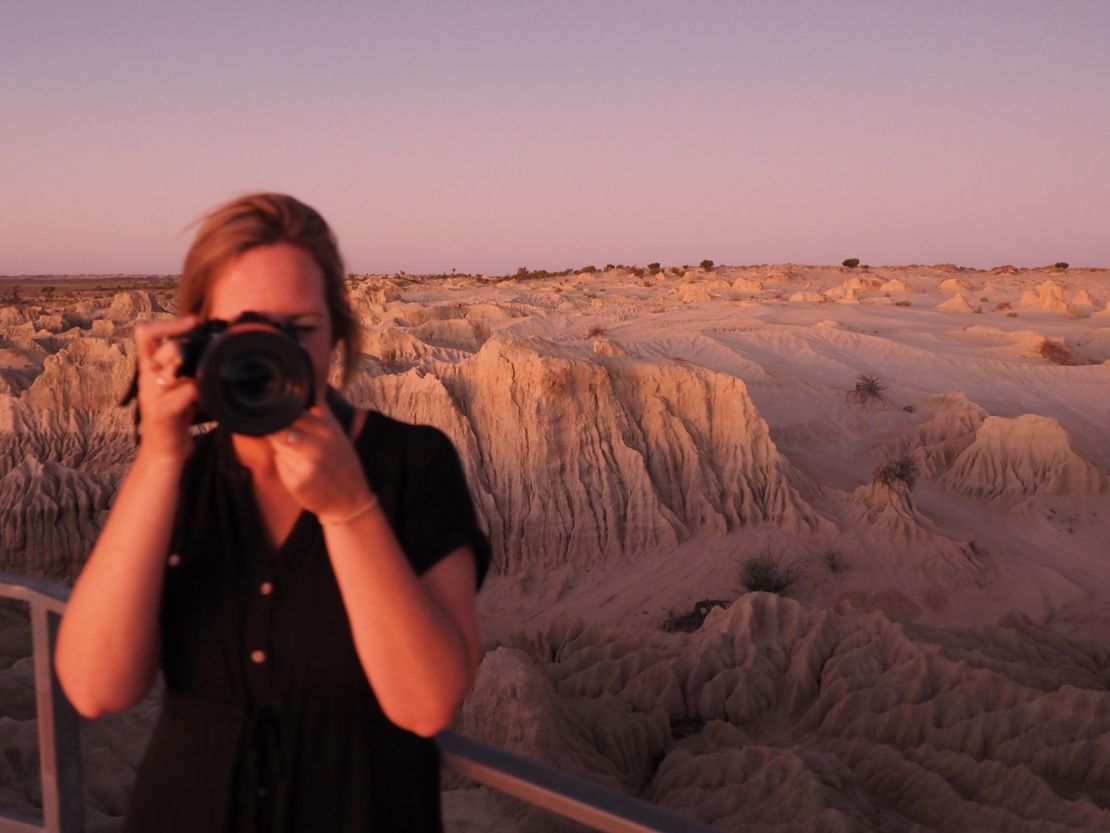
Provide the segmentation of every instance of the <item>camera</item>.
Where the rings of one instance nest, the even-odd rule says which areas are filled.
[[[216,319],[207,320],[174,339],[178,344],[182,359],[176,375],[196,378],[201,402],[194,423],[215,421],[232,433],[260,437],[285,428],[315,403],[315,381],[310,357],[298,338],[296,330],[289,322],[274,321],[256,312],[244,312],[232,322]]]

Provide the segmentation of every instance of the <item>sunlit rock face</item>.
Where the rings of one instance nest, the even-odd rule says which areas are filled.
[[[986,418],[977,431],[973,442],[953,462],[943,481],[950,488],[960,493],[988,499],[1002,496],[1044,494],[1085,496],[1100,494],[1103,489],[1103,477],[1099,469],[1076,454],[1071,448],[1068,435],[1056,419],[1029,414],[1012,419],[994,416]]]
[[[740,379],[683,363],[650,361],[603,356],[534,339],[522,343],[494,338],[473,355],[436,368],[438,376],[418,369],[361,380],[351,392],[358,398],[407,421],[439,425],[452,437],[468,465],[496,549],[504,555],[503,568],[510,571],[519,566],[546,567],[565,562],[589,567],[705,534],[722,534],[748,524],[770,523],[801,534],[834,527],[811,507],[800,492],[814,489],[776,449],[768,430]]]
[[[363,352],[346,395],[357,404],[445,431],[459,451],[481,523],[493,544],[494,566],[478,600],[484,659],[455,727],[471,736],[730,831],[1110,831],[1110,659],[1104,646],[1110,629],[1110,447],[1105,440],[1110,401],[1110,274],[1105,270],[969,270],[952,267],[831,267],[786,265],[642,272],[632,268],[520,278],[351,276],[347,282],[363,329]],[[163,281],[19,287],[20,302],[0,307],[0,570],[74,580],[137,448],[132,411],[117,404],[132,378],[134,324],[174,313],[173,286]],[[0,745],[0,806],[30,812],[39,799],[27,628],[5,609],[0,617]],[[86,727],[89,829],[115,830],[157,706],[157,693],[126,715]],[[574,828],[447,774],[444,804],[448,830],[556,831]],[[783,579],[779,594],[765,592],[769,578]]]

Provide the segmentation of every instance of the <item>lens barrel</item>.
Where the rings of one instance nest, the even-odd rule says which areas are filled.
[[[288,336],[276,330],[251,329],[239,332],[230,331],[213,340],[202,355],[196,374],[202,406],[209,416],[231,432],[252,436],[262,436],[285,428],[299,417],[314,402],[314,381],[311,363],[303,347]]]

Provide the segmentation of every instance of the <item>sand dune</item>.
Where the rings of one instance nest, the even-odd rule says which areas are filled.
[[[640,275],[628,268],[537,278],[353,276],[348,280],[365,333],[364,353],[350,397],[396,417],[443,428],[460,451],[483,524],[495,545],[495,568],[479,601],[485,657],[458,724],[472,735],[730,830],[1098,831],[1110,829],[1110,654],[1110,448],[1105,427],[1110,408],[1110,271],[906,266],[859,268],[782,264]],[[131,413],[113,406],[130,378],[132,325],[175,309],[170,287],[153,282],[39,294],[24,286],[20,304],[0,307],[0,568],[72,580],[134,452]],[[26,629],[0,609],[0,803],[28,810],[37,799]],[[85,727],[90,830],[115,830],[158,693],[133,712]],[[452,777],[444,801],[449,830],[531,831],[573,829]],[[747,590],[743,565],[759,554],[796,574],[784,597]],[[879,381],[871,395],[856,391],[861,374]],[[879,476],[892,464],[906,479]]]

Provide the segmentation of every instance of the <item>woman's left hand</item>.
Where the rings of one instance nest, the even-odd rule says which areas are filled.
[[[303,508],[321,517],[343,517],[356,511],[371,500],[372,495],[355,450],[339,423],[325,404],[318,404],[303,414],[290,426],[267,437],[274,451],[275,468],[284,486]]]

